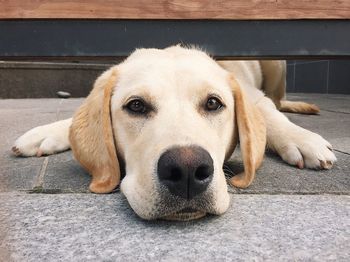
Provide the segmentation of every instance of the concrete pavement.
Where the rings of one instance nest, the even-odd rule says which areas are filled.
[[[230,189],[232,201],[229,211],[222,217],[209,217],[196,221],[184,223],[163,221],[145,222],[136,217],[120,192],[107,195],[97,195],[88,193],[89,176],[74,160],[70,151],[42,158],[15,158],[10,154],[11,145],[18,136],[33,127],[69,117],[82,100],[78,99],[60,100],[56,99],[0,100],[0,261],[129,261],[142,260],[177,261],[185,259],[190,261],[275,260],[349,261],[350,254],[350,96],[340,95],[318,95],[292,94],[289,99],[308,101],[318,104],[322,110],[319,116],[287,115],[292,121],[320,134],[333,144],[338,161],[331,171],[299,170],[284,163],[272,153],[268,153],[252,185],[246,190]],[[243,169],[239,151],[227,165],[235,173]]]

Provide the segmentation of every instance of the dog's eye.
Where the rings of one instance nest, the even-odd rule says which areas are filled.
[[[219,99],[215,97],[209,97],[207,101],[205,107],[206,105],[206,110],[209,111],[215,111],[220,109],[224,106],[223,105]]]
[[[126,107],[128,111],[132,112],[130,113],[142,114],[146,114],[148,110],[145,104],[142,100],[138,99],[134,99],[127,103]]]

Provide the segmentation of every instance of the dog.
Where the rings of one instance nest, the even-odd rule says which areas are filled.
[[[12,149],[16,156],[39,156],[53,154],[71,148],[76,159],[93,176],[89,188],[93,193],[109,193],[119,185],[132,209],[143,219],[155,219],[190,220],[210,214],[221,215],[228,209],[230,200],[222,165],[232,154],[239,140],[245,172],[228,179],[230,184],[239,188],[246,188],[251,184],[263,159],[266,146],[277,153],[284,161],[299,168],[330,169],[336,161],[331,145],[319,135],[294,124],[279,110],[303,113],[318,113],[317,105],[282,100],[285,94],[285,61],[225,61],[217,62],[204,52],[198,49],[173,46],[165,49],[137,49],[126,60],[103,73],[96,81],[91,92],[76,112],[73,118],[34,128],[17,139]]]

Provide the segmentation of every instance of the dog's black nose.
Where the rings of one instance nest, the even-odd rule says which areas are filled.
[[[212,179],[214,170],[212,158],[207,151],[200,147],[196,146],[190,146],[188,147],[178,147],[172,148],[163,153],[158,161],[158,173],[159,181],[168,188],[169,191],[173,194],[189,200],[201,193],[205,191]]]

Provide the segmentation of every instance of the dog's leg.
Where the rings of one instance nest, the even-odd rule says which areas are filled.
[[[16,140],[12,149],[12,150],[16,156],[38,156],[53,154],[67,150],[70,148],[69,139],[69,128],[72,122],[72,118],[64,120],[58,121],[47,125],[39,126],[28,131]]]
[[[306,167],[316,169],[330,169],[336,160],[336,158],[332,151],[332,147],[329,142],[324,139],[319,135],[294,124],[282,113],[278,111],[273,102],[269,98],[265,97],[257,103],[257,105],[265,119],[267,127],[267,143],[270,148],[278,153],[284,161],[292,165],[296,165],[300,168]]]
[[[279,110],[281,106],[281,100],[285,99],[286,91],[286,61],[282,60],[259,60],[263,77],[262,89],[267,96],[272,100]]]
[[[298,101],[291,101],[285,100],[286,90],[286,61],[270,60],[261,60],[260,63],[263,76],[263,80],[262,89],[267,96],[272,100],[278,109],[283,112],[289,112],[303,114],[318,114],[320,110],[316,105]]]

